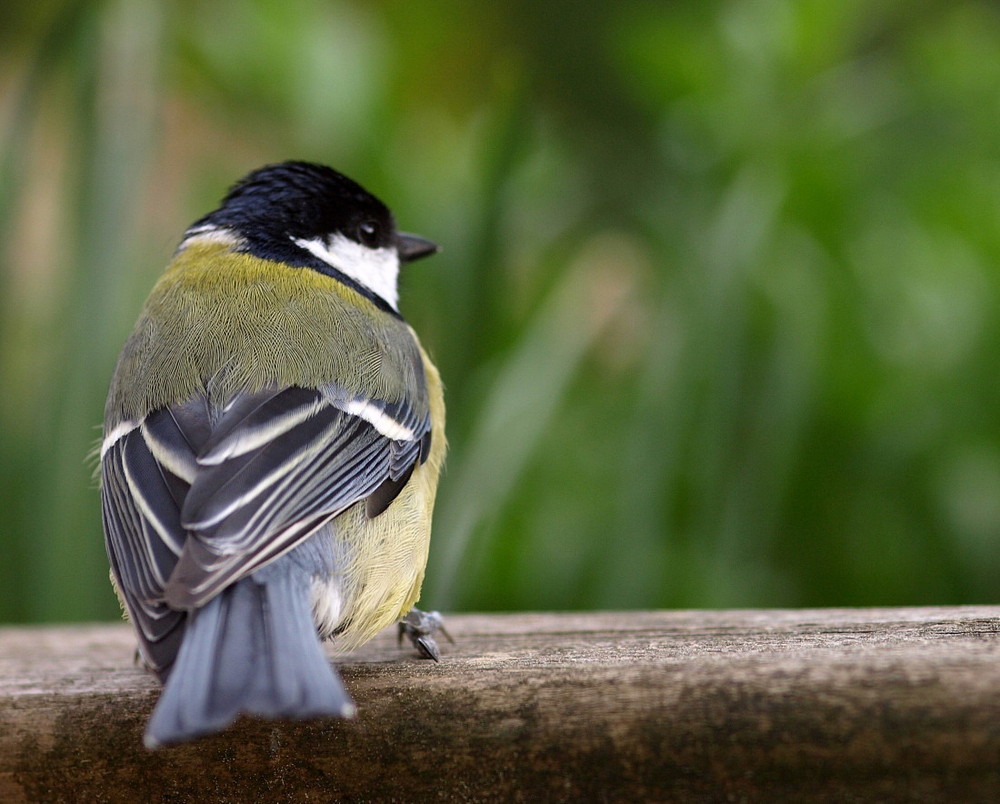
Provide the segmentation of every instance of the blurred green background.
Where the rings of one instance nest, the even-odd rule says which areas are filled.
[[[447,379],[452,450],[441,492],[423,605],[446,610],[1000,603],[1000,314],[1000,12],[994,2],[776,0],[428,2],[45,0],[0,5],[0,622],[114,618],[90,451],[116,353],[183,229],[250,168],[289,157],[322,161],[346,172],[391,204],[402,227],[438,240],[445,251],[405,275],[402,304]]]

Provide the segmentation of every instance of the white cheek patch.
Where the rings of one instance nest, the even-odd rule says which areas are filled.
[[[394,248],[371,249],[338,233],[327,236],[309,239],[292,237],[293,242],[383,299],[394,310],[398,310],[398,283],[399,263],[398,254]]]

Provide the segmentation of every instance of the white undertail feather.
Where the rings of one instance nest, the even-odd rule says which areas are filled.
[[[339,582],[336,578],[314,577],[311,590],[311,602],[314,621],[320,634],[324,637],[332,633],[341,622],[342,604]]]

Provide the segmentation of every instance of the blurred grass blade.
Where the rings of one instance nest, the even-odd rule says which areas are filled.
[[[436,539],[425,597],[444,609],[452,603],[460,582],[458,577],[473,538],[484,538],[484,527],[510,502],[513,489],[551,420],[557,416],[568,386],[595,340],[625,305],[632,285],[612,273],[614,267],[602,258],[607,252],[607,242],[595,237],[565,273],[498,371],[464,449],[449,458],[444,494],[435,518]],[[486,547],[482,542],[475,544],[477,552]]]
[[[101,6],[79,39],[77,129],[81,133],[73,156],[79,176],[71,214],[75,227],[77,258],[66,284],[60,324],[66,334],[56,368],[52,420],[39,445],[43,450],[46,499],[33,514],[33,529],[40,537],[32,554],[37,591],[32,600],[32,616],[39,619],[89,618],[114,612],[113,596],[91,580],[108,574],[100,532],[99,507],[86,458],[99,433],[106,385],[122,335],[117,317],[101,311],[120,309],[137,272],[134,265],[146,166],[152,163],[157,131],[156,105],[163,27],[159,6],[151,0],[120,0]]]

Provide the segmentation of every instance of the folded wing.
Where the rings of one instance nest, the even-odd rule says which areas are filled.
[[[113,571],[142,639],[145,657],[155,670],[165,674],[176,655],[186,610],[201,607],[225,587],[291,550],[326,522],[364,499],[369,517],[382,513],[404,486],[416,464],[427,457],[430,421],[402,405],[352,399],[334,389],[319,390],[294,387],[241,395],[217,409],[203,396],[152,413],[105,446],[102,461],[102,499],[107,545]]]

